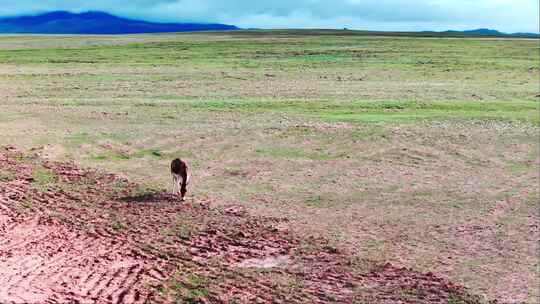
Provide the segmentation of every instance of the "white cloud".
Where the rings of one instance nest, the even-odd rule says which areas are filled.
[[[347,28],[382,30],[426,30],[469,29],[482,27],[493,28],[507,32],[516,32],[521,31],[538,32],[539,15],[538,0],[349,0],[222,0],[96,0],[92,1],[82,0],[0,0],[0,15],[11,15],[33,13],[55,10],[68,10],[72,11],[101,10],[127,17],[148,19],[154,21],[181,22],[219,22],[233,24],[243,27],[276,28]]]

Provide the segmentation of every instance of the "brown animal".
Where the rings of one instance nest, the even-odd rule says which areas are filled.
[[[180,190],[181,196],[181,201],[184,201],[184,198],[187,191],[187,186],[190,181],[190,176],[186,162],[176,157],[171,163],[171,173],[173,186],[172,189],[172,193],[177,196]]]

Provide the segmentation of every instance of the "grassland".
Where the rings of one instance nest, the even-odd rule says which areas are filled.
[[[389,261],[423,271],[433,271],[470,288],[477,294],[507,302],[538,302],[539,176],[539,48],[537,40],[426,38],[312,35],[256,35],[244,32],[232,34],[206,34],[111,36],[8,36],[0,37],[0,144],[13,144],[56,160],[74,160],[83,165],[122,173],[153,188],[166,188],[169,181],[167,170],[169,160],[177,155],[191,162],[194,182],[189,194],[192,202],[210,198],[223,204],[242,204],[252,212],[290,218],[292,230],[299,235],[321,235],[375,264]],[[50,177],[44,173],[39,178],[45,185]]]

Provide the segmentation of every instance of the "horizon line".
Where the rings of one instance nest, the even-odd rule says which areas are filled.
[[[21,17],[35,17],[48,14],[57,13],[66,13],[74,15],[81,15],[91,13],[98,13],[132,21],[139,21],[151,23],[167,25],[168,24],[204,24],[208,25],[215,24],[231,25],[236,27],[240,30],[332,30],[365,31],[370,32],[393,33],[446,33],[450,32],[463,33],[485,30],[499,32],[496,34],[491,35],[494,36],[499,34],[506,35],[535,35],[540,36],[540,29],[536,32],[527,31],[509,32],[505,32],[494,28],[484,27],[471,28],[463,30],[457,30],[450,28],[443,30],[392,30],[356,28],[344,26],[345,27],[290,27],[278,28],[274,27],[270,28],[248,27],[240,27],[233,24],[229,24],[212,21],[153,21],[146,18],[140,18],[126,17],[105,11],[101,10],[84,10],[77,12],[78,11],[62,10],[49,10],[45,11],[32,13],[26,13],[7,15],[0,15],[0,20]]]

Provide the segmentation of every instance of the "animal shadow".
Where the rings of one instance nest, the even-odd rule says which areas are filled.
[[[127,203],[150,203],[173,202],[179,202],[180,198],[177,196],[165,191],[159,191],[154,192],[149,192],[141,194],[132,195],[126,196],[119,198],[119,201]]]

